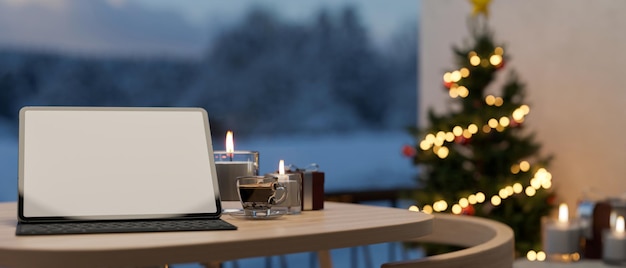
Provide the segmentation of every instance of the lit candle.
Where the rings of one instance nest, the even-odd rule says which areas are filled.
[[[236,182],[237,177],[244,176],[254,176],[258,175],[259,159],[259,153],[255,151],[234,151],[234,140],[232,131],[227,131],[226,136],[225,145],[226,151],[215,151],[214,156],[221,201],[238,201],[239,197]]]
[[[285,173],[284,160],[279,160],[279,164],[278,173],[269,174],[277,178],[278,178],[278,182],[283,185],[284,185],[287,191],[287,197],[285,201],[277,206],[287,209],[287,214],[301,214],[301,195],[302,179],[299,173]]]
[[[232,161],[234,150],[234,143],[233,132],[231,131],[227,131],[226,135],[225,144],[226,152],[229,156],[229,160]]]
[[[279,175],[285,175],[284,160],[279,160]]]
[[[609,218],[609,225],[611,230],[613,230],[615,229],[617,214],[615,211],[611,211]]]
[[[568,261],[577,260],[575,256],[579,257],[578,253],[580,249],[581,233],[582,230],[577,221],[573,221],[569,219],[568,205],[562,203],[559,207],[558,217],[556,221],[552,220],[546,220],[543,227],[544,235],[544,250],[550,260],[555,260]]]
[[[558,214],[558,220],[559,224],[563,225],[567,225],[569,221],[569,216],[568,207],[565,203],[561,203],[563,204],[560,204]]]
[[[609,264],[613,264],[620,265],[626,264],[626,238],[624,218],[623,216],[617,216],[615,220],[614,228],[608,230],[604,230],[603,235],[603,261]]]

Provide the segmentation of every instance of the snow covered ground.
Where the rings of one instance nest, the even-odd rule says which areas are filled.
[[[325,172],[325,190],[331,192],[365,189],[381,189],[399,187],[410,187],[415,185],[414,178],[416,171],[410,160],[401,155],[401,145],[412,143],[409,134],[398,132],[360,132],[356,134],[338,134],[319,136],[281,136],[242,140],[235,140],[237,150],[252,150],[260,152],[260,174],[277,171],[279,159],[284,159],[286,163],[302,167],[315,163],[319,165],[321,171]],[[17,137],[5,130],[0,132],[0,201],[13,201],[17,199],[17,164],[18,152]],[[214,143],[214,150],[223,150],[223,143]]]
[[[0,123],[0,202],[5,201],[17,201],[17,182],[18,160],[18,141],[16,133],[13,133],[12,129]]]
[[[321,171],[325,172],[325,189],[330,192],[365,189],[382,189],[400,187],[410,187],[414,185],[415,169],[411,164],[411,160],[402,156],[401,151],[402,144],[411,144],[411,138],[407,133],[399,132],[360,132],[356,134],[335,134],[319,136],[280,136],[239,141],[235,145],[237,150],[251,150],[260,152],[260,174],[277,171],[279,159],[284,159],[286,164],[292,164],[299,167],[304,167],[312,163],[318,164]],[[222,144],[214,144],[215,150],[223,150]]]

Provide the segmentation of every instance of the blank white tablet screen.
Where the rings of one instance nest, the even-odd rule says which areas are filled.
[[[216,212],[216,189],[211,162],[212,149],[206,112],[201,109],[135,109],[37,110],[26,110],[23,115],[22,181],[20,192],[24,197],[24,217],[96,217],[133,218],[138,215],[172,215]]]

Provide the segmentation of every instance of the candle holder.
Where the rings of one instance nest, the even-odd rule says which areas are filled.
[[[214,158],[218,181],[221,200],[224,201],[239,201],[239,196],[237,186],[237,177],[248,176],[257,176],[259,171],[259,152],[255,151],[236,151],[232,152],[222,151],[214,151]]]
[[[546,217],[542,217],[541,221],[542,227],[542,241],[547,260],[557,262],[574,262],[580,260],[583,241],[582,237],[582,226],[579,220],[575,219],[570,219],[567,206],[566,204],[561,204],[559,208],[559,215],[558,219],[554,219]]]
[[[300,214],[302,210],[302,177],[300,173],[286,173],[284,162],[284,160],[279,160],[279,167],[277,173],[270,173],[265,176],[276,178],[278,183],[286,188],[287,194],[287,199],[279,205],[287,210],[287,214]]]
[[[285,201],[276,206],[286,208],[287,214],[292,215],[300,214],[302,210],[302,178],[300,173],[296,173],[278,174],[274,173],[267,176],[276,177],[279,184],[283,185],[286,189],[287,193],[287,197]]]
[[[604,263],[612,265],[626,266],[626,236],[617,234],[612,230],[606,229],[603,233],[603,252],[602,259]]]
[[[612,265],[626,266],[626,235],[625,228],[624,217],[620,215],[621,216],[617,216],[615,222],[610,229],[603,230],[603,245],[602,258],[605,263]]]

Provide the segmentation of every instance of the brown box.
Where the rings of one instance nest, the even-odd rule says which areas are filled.
[[[303,171],[302,174],[302,210],[319,210],[323,209],[324,205],[324,172],[316,171]]]
[[[308,210],[322,210],[324,206],[324,184],[325,176],[324,172],[316,171],[318,170],[313,171],[300,169],[296,169],[296,171],[287,171],[290,172],[296,172],[300,173],[302,178],[301,197],[302,198],[301,207],[303,211]]]
[[[610,228],[610,215],[613,208],[610,202],[606,201],[601,201],[599,202],[580,202],[578,210],[584,212],[579,214],[581,214],[581,219],[585,219],[584,240],[584,244],[583,257],[589,259],[602,259],[603,247],[602,235],[603,231]]]

